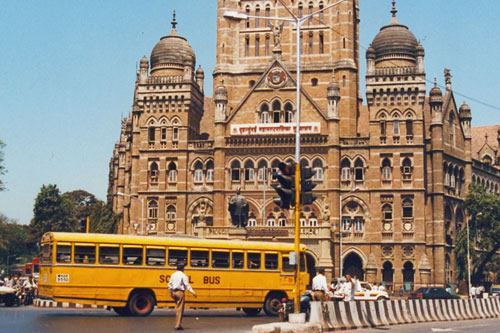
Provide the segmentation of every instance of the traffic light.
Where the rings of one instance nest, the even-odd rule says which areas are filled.
[[[278,180],[279,184],[272,184],[271,186],[273,187],[280,197],[281,198],[273,198],[273,202],[283,209],[288,209],[292,206],[295,206],[295,166],[292,161],[287,163],[281,162],[278,164],[279,171],[274,173],[273,176]]]
[[[312,189],[318,185],[310,180],[316,173],[317,171],[312,169],[311,167],[301,165],[300,176],[301,189],[300,190],[300,205],[306,205],[310,204],[315,201],[318,196],[312,193]]]

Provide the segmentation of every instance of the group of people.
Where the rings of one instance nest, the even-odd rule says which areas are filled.
[[[314,301],[326,301],[332,299],[336,291],[341,291],[345,296],[344,301],[354,301],[355,294],[357,291],[361,291],[361,287],[360,282],[356,276],[346,275],[345,278],[335,280],[328,286],[325,275],[325,269],[320,268],[317,274],[312,281],[312,297]],[[385,291],[385,286],[376,284],[372,290]]]
[[[24,305],[29,305],[33,303],[33,300],[37,294],[38,289],[37,284],[33,277],[29,276],[25,279],[20,277],[19,273],[13,274],[15,275],[10,274],[6,275],[3,280],[0,278],[0,285],[11,288],[16,290],[16,299],[19,299],[19,295],[24,295],[23,302]]]
[[[485,291],[485,287],[481,285],[479,286],[475,285],[477,286],[472,286],[470,292],[470,297],[473,298],[482,298]]]

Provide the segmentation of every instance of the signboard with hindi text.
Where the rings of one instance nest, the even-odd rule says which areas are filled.
[[[296,124],[288,123],[261,123],[259,124],[231,124],[231,135],[234,136],[261,135],[273,135],[296,134]],[[313,122],[309,123],[300,123],[300,134],[319,134],[321,127],[319,122]]]

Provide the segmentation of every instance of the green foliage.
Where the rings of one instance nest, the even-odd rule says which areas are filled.
[[[31,258],[31,254],[26,245],[25,242],[28,232],[28,226],[18,224],[14,221],[9,219],[0,213],[0,263],[1,269],[6,269],[8,258],[9,260],[9,264],[13,264],[16,258],[21,261],[26,261]]]
[[[75,219],[73,215],[73,203],[67,198],[61,195],[57,185],[43,185],[35,201],[34,210],[34,217],[30,224],[30,234],[28,238],[28,242],[33,248],[33,245],[40,241],[41,237],[45,232],[52,231],[65,231],[70,232],[76,230],[76,226]]]
[[[0,139],[0,176],[5,175],[4,174],[6,173],[6,170],[3,163],[4,162],[3,153],[3,149],[5,146],[5,145]],[[5,185],[1,178],[1,176],[0,178],[0,191],[6,190],[5,189]]]
[[[470,244],[471,268],[472,266],[471,279],[473,283],[480,282],[483,278],[484,272],[486,267],[492,260],[499,249],[500,251],[500,198],[493,194],[485,192],[483,188],[477,185],[472,185],[465,201],[465,208],[470,218],[469,222]],[[464,279],[467,265],[467,230],[465,228],[458,233],[455,250],[459,271],[459,277]]]

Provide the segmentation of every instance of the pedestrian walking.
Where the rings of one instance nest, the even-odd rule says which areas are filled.
[[[184,272],[184,264],[177,264],[177,270],[170,278],[168,285],[168,289],[172,298],[176,304],[176,317],[175,330],[183,330],[182,325],[182,319],[185,303],[185,292],[186,290],[192,293],[196,297],[197,297],[196,293],[190,285],[189,280]]]
[[[324,277],[325,270],[321,268],[319,270],[318,268],[318,273],[313,279],[312,283],[312,287],[313,293],[312,292],[313,300],[316,301],[320,301],[322,302],[326,300],[326,295],[328,291],[328,287],[325,276]]]

